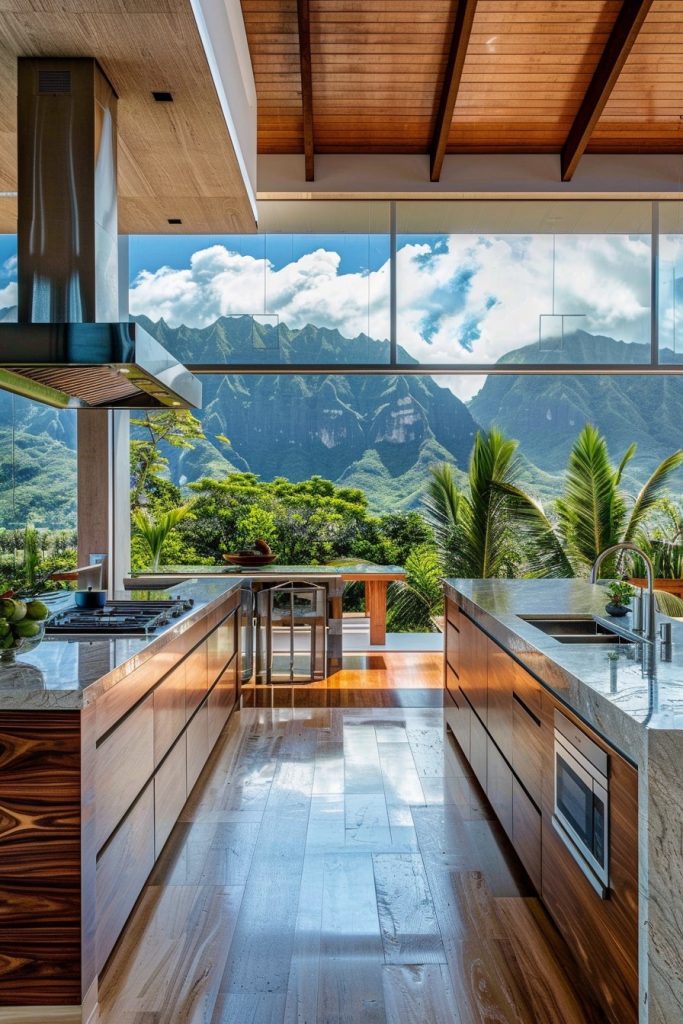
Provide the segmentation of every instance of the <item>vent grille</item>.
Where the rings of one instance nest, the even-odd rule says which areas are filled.
[[[67,69],[39,69],[38,74],[38,93],[54,95],[63,94],[70,94],[71,90],[71,72]]]

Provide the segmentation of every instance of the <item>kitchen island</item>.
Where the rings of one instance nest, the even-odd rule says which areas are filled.
[[[190,580],[164,594],[149,592],[149,598],[182,597],[194,603],[152,636],[46,638],[39,646],[0,669],[0,1022],[92,1024],[98,1016],[98,977],[239,695],[239,582],[228,580]]]
[[[446,580],[445,718],[545,905],[573,951],[583,977],[613,1024],[672,1024],[683,1019],[683,625],[673,621],[671,645],[630,643],[630,616],[615,621],[605,614],[605,589],[577,580]],[[565,803],[578,802],[592,785],[591,811],[580,834],[566,825]],[[572,618],[565,631],[578,633],[597,618],[596,637],[588,640],[545,633],[552,620]],[[608,635],[613,628],[626,634],[616,640]]]
[[[370,625],[370,646],[380,646],[386,643],[387,596],[389,583],[405,580],[405,570],[399,566],[362,563],[337,565],[271,565],[260,568],[243,568],[235,566],[176,566],[164,567],[157,573],[142,572],[125,580],[124,585],[131,588],[142,585],[158,586],[168,579],[182,580],[191,576],[224,579],[231,576],[249,580],[256,589],[269,583],[305,580],[326,586],[329,600],[328,669],[330,673],[341,668],[342,650],[342,601],[344,584],[356,582],[364,584],[365,606]]]

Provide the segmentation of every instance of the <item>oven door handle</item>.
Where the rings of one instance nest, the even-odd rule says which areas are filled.
[[[571,769],[592,792],[597,781],[574,757],[560,741],[556,737],[554,746],[556,762],[555,768],[557,777],[557,761],[558,755]]]

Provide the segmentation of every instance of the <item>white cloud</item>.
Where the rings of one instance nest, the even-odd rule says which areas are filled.
[[[493,362],[507,351],[539,340],[539,315],[553,312],[553,239],[551,235],[486,237],[474,235],[450,235],[436,243],[415,240],[399,247],[397,269],[399,342],[415,357],[428,362]],[[331,235],[328,248],[320,247],[277,269],[268,261],[237,253],[220,244],[195,252],[188,267],[144,270],[132,284],[130,300],[132,313],[165,319],[171,325],[207,326],[224,314],[271,312],[292,329],[311,323],[337,328],[349,338],[363,332],[380,339],[388,335],[388,263],[373,272],[344,273]],[[568,330],[578,327],[627,341],[644,342],[649,336],[649,240],[625,235],[558,236],[555,243],[554,311],[582,315],[580,320],[568,321]],[[464,395],[474,384],[457,384]]]
[[[269,261],[235,253],[221,244],[193,253],[189,268],[175,269],[166,266],[154,271],[143,271],[132,284],[130,295],[130,311],[136,315],[143,313],[155,320],[162,317],[171,325],[207,326],[222,315],[276,313],[289,328],[300,328],[309,323],[338,328],[347,336],[367,333],[381,339],[388,335],[388,269],[386,265],[371,273],[339,273],[340,257],[335,251],[319,248],[276,270]]]

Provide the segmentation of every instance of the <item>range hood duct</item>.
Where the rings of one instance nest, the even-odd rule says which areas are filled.
[[[18,324],[0,323],[0,387],[61,408],[188,408],[201,406],[201,383],[147,332],[123,316],[120,309],[117,222],[117,95],[95,59],[19,58],[18,65]]]

